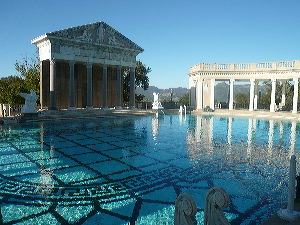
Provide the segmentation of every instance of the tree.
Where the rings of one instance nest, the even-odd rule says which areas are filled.
[[[137,62],[136,60],[135,77],[135,88],[137,87],[141,87],[145,90],[147,90],[149,86],[149,82],[148,73],[152,72],[150,67],[148,67],[139,60]],[[130,71],[129,69],[125,69],[123,75],[124,82],[123,85],[123,101],[128,102],[129,102],[130,92]],[[144,97],[143,95],[137,95],[135,96],[137,101],[141,101]]]
[[[286,91],[285,98],[286,96],[285,106],[284,110],[290,110],[293,103],[294,87],[290,82],[286,82]],[[268,106],[270,105],[271,101],[272,83],[270,82],[265,82],[265,85],[267,85],[266,93],[261,97],[261,103]],[[277,82],[276,85],[275,98],[275,102],[277,105],[281,102],[282,98],[282,89],[283,85],[281,81],[281,83]],[[299,92],[300,94],[300,90],[299,88]]]
[[[237,107],[246,107],[244,108],[248,107],[249,103],[250,96],[249,94],[239,93],[236,95],[236,104],[240,105]]]
[[[189,92],[186,93],[180,97],[179,102],[181,102],[187,105],[189,102]]]
[[[11,76],[9,77],[5,77],[0,79],[0,103],[8,104],[12,104],[10,105],[15,106],[20,104],[24,104],[25,100],[25,99],[20,96],[19,93],[23,93],[26,92],[24,81],[21,77],[17,76]]]
[[[28,59],[27,57],[23,57],[22,61],[16,61],[15,65],[15,69],[20,73],[20,76],[24,78],[24,84],[25,88],[27,91],[28,93],[31,89],[34,90],[39,96],[40,90],[40,67],[38,58],[37,56],[34,58]]]

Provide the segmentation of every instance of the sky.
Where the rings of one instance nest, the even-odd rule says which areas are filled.
[[[46,33],[76,26],[102,21],[106,23],[143,48],[145,51],[136,57],[146,65],[151,68],[152,72],[148,74],[151,85],[160,88],[188,87],[188,79],[187,75],[191,66],[200,63],[249,63],[300,60],[300,0],[294,0],[53,0],[49,1],[39,0],[0,0],[0,78],[18,74],[14,67],[15,61],[21,61],[23,57],[31,58],[35,56],[36,48],[30,41],[35,38]]]

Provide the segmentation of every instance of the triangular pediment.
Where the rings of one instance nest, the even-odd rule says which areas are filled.
[[[141,52],[144,51],[141,47],[136,44],[107,24],[101,21],[101,22],[94,23],[70,28],[52,32],[45,34],[48,36],[56,37],[64,39],[68,39],[90,43],[97,44],[122,48],[126,48],[136,50]]]

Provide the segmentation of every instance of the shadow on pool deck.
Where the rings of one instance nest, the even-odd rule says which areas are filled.
[[[260,225],[299,225],[300,223],[300,216],[295,220],[291,222],[286,221],[281,219],[276,213],[275,215],[274,215]],[[300,213],[300,199],[295,199],[295,211],[299,211]]]

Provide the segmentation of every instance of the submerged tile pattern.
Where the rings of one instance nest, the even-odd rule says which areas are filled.
[[[261,130],[251,130],[251,140],[243,127],[247,120],[239,120],[234,123],[236,132],[232,136],[232,141],[228,141],[227,126],[228,121],[223,118],[208,118],[192,116],[181,118],[177,115],[168,115],[156,118],[151,116],[137,117],[101,118],[69,121],[55,121],[39,123],[21,124],[10,127],[3,126],[1,132],[0,155],[0,199],[1,205],[0,224],[111,224],[173,224],[174,202],[177,196],[184,191],[195,196],[198,208],[197,219],[200,223],[203,219],[204,201],[207,190],[213,186],[221,186],[228,191],[232,202],[226,213],[232,224],[258,224],[267,218],[283,204],[287,187],[286,181],[287,163],[289,143],[284,137],[273,140],[272,151],[265,147],[270,145],[266,127],[268,122],[262,122]],[[214,128],[209,134],[208,123]],[[275,129],[273,136],[280,132]],[[291,125],[285,124],[287,131]]]

